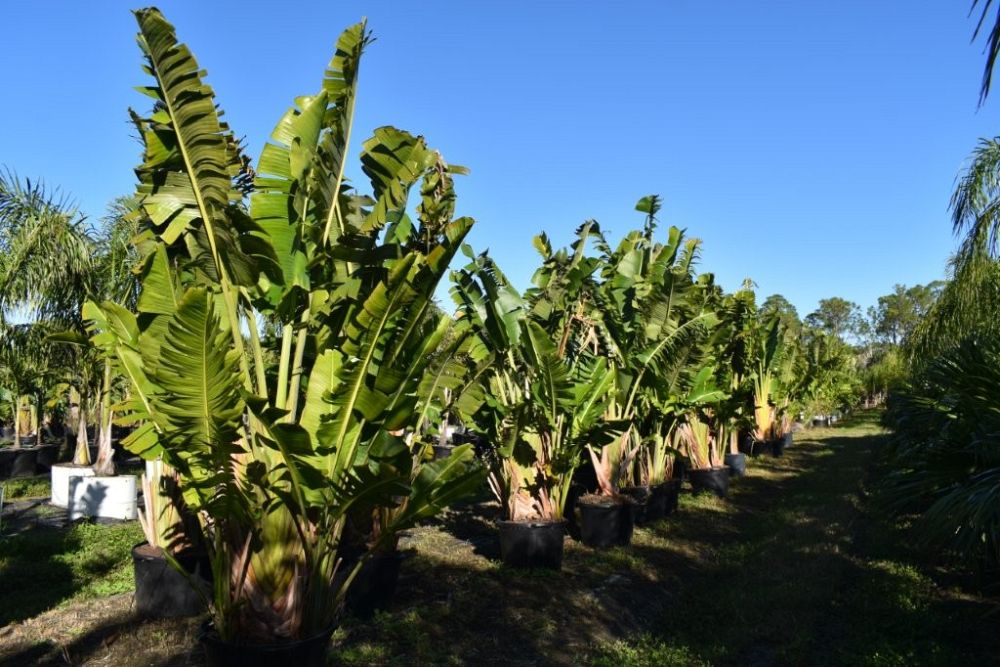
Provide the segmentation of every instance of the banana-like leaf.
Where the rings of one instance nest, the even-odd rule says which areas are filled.
[[[423,139],[389,126],[376,129],[373,137],[364,143],[362,154],[362,168],[371,181],[377,203],[367,217],[360,231],[365,234],[380,230],[388,224],[398,221],[403,214],[410,189],[417,183],[425,171],[434,164],[436,154],[427,147]]]
[[[183,488],[185,500],[194,508],[219,502],[222,489],[233,492],[236,478],[231,471],[234,456],[242,451],[240,441],[244,408],[236,356],[227,343],[229,336],[221,329],[212,296],[202,288],[189,288],[182,296],[177,311],[170,319],[152,380],[159,388],[151,399],[156,411],[154,416],[159,427],[165,460],[183,473],[185,484]]]
[[[220,120],[212,89],[202,81],[202,71],[189,49],[178,41],[174,29],[156,8],[135,11],[140,33],[140,44],[146,55],[148,72],[156,79],[156,85],[142,89],[161,106],[148,118],[133,117],[146,146],[144,162],[137,170],[141,183],[142,206],[168,247],[184,234],[191,233],[196,222],[205,230],[207,244],[217,274],[227,279],[229,272],[223,262],[223,255],[240,256],[234,237],[225,235],[226,219],[231,203],[243,198],[235,183],[245,169],[237,143],[228,127]]]
[[[451,504],[475,492],[481,486],[484,476],[483,468],[476,459],[472,445],[465,444],[454,448],[449,456],[439,460],[423,463],[416,478],[411,482],[405,510],[396,517],[392,525],[394,531],[405,530],[420,521],[437,515]]]

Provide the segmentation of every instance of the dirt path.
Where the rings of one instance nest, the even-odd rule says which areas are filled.
[[[996,664],[1000,641],[994,620],[983,615],[998,603],[964,591],[950,571],[922,561],[906,550],[907,534],[874,514],[864,488],[882,436],[869,422],[807,434],[781,459],[754,460],[749,478],[740,481],[729,500],[683,497],[680,512],[654,528],[637,530],[632,547],[596,553],[568,540],[562,573],[515,572],[496,565],[497,545],[491,505],[472,505],[413,532],[403,543],[417,554],[406,562],[393,608],[368,623],[347,618],[335,636],[336,664],[377,665],[629,665]],[[194,637],[197,620],[144,623],[132,620],[128,595],[54,610],[21,624],[0,630],[0,664],[73,664],[168,665],[201,664]]]

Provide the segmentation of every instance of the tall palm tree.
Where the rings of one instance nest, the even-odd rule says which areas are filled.
[[[47,189],[42,182],[19,179],[12,171],[0,171],[0,319],[7,320],[14,311],[34,319],[57,315],[61,300],[52,298],[72,280],[80,280],[90,268],[93,244],[86,219],[69,200],[58,192]]]
[[[48,189],[40,182],[20,179],[10,171],[0,172],[0,323],[14,317],[30,319],[48,333],[70,332],[57,338],[86,342],[86,329],[81,310],[86,300],[113,300],[127,307],[134,307],[136,283],[132,270],[136,254],[130,242],[136,231],[136,222],[130,214],[136,207],[134,198],[124,197],[114,201],[100,227],[95,229],[64,195]],[[58,349],[46,344],[42,353],[46,376],[51,383],[57,378],[73,387],[79,395],[73,411],[77,413],[77,444],[73,462],[82,465],[90,465],[86,427],[92,397],[98,397],[99,407],[95,412],[99,422],[97,473],[112,474],[110,392],[112,380],[110,361],[101,358],[99,349],[85,345],[70,349]],[[60,364],[49,363],[51,355],[59,355]],[[27,352],[27,346],[10,349]]]
[[[90,267],[93,245],[88,224],[70,200],[56,190],[50,190],[41,182],[18,178],[12,171],[0,171],[0,322],[6,324],[12,318],[47,323],[49,331],[61,328],[68,312],[67,303],[77,287],[83,283]],[[27,345],[28,338],[20,334],[27,330],[39,332],[42,328],[7,327],[6,332],[12,344],[5,347],[5,372],[23,388],[29,380],[22,373],[37,373],[31,380],[36,396],[44,390],[36,385],[44,378],[39,363],[44,364],[47,376],[53,370],[48,363],[48,345]],[[89,463],[85,439],[82,453],[74,459],[81,464]],[[77,430],[86,438],[85,425]],[[13,345],[15,337],[23,344]],[[42,438],[40,427],[35,437]],[[37,335],[30,339],[38,344]]]

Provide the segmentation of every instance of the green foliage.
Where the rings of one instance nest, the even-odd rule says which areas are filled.
[[[891,397],[886,421],[894,430],[892,455],[895,468],[885,480],[885,487],[892,506],[901,512],[920,513],[923,532],[927,539],[950,548],[961,557],[973,562],[981,558],[994,563],[1000,560],[1000,455],[1000,412],[996,400],[1000,381],[1000,341],[996,337],[983,340],[968,340],[930,362],[912,378],[906,387]]]
[[[136,240],[141,288],[133,313],[112,301],[86,304],[92,346],[103,351],[131,385],[120,422],[139,426],[124,444],[148,460],[160,458],[178,472],[185,505],[201,516],[213,562],[215,627],[223,637],[271,642],[311,635],[330,625],[359,566],[336,580],[343,530],[349,515],[382,515],[361,546],[374,551],[394,543],[397,532],[434,514],[478,485],[481,475],[469,447],[457,448],[447,460],[426,464],[417,431],[450,408],[450,394],[478,364],[469,332],[432,308],[433,294],[472,224],[471,218],[452,219],[455,195],[450,176],[463,170],[449,165],[419,137],[390,127],[379,128],[363,146],[362,165],[372,184],[373,198],[358,195],[343,182],[359,59],[370,38],[363,23],[344,31],[317,95],[301,98],[280,120],[254,172],[221,115],[198,64],[157,9],[135,12],[151,84],[141,90],[155,101],[150,115],[131,114],[145,147],[139,178]],[[416,186],[422,194],[416,222],[406,215],[408,194]],[[280,335],[263,339],[258,328],[262,320]]]
[[[676,227],[669,228],[665,244],[654,240],[660,201],[656,195],[641,199],[635,209],[647,215],[642,229],[629,232],[613,250],[602,237],[603,263],[599,313],[615,371],[612,416],[629,424],[624,437],[592,455],[602,493],[614,494],[621,485],[660,483],[669,474],[673,459],[671,433],[681,415],[697,405],[689,401],[684,408],[678,407],[693,393],[700,394],[709,378],[698,370],[709,358],[708,340],[719,321],[716,311],[716,295],[710,274],[696,278],[693,272],[701,243],[698,239],[686,239],[683,231]],[[699,395],[697,406],[719,398]]]
[[[860,307],[854,303],[839,297],[833,297],[820,300],[818,309],[805,317],[805,323],[811,327],[823,330],[827,334],[842,339],[847,335],[856,333],[862,317]]]
[[[620,434],[621,427],[606,415],[614,379],[607,360],[600,352],[601,347],[594,317],[595,272],[601,267],[598,259],[586,255],[587,240],[599,234],[595,223],[586,223],[577,230],[577,239],[569,250],[553,251],[545,235],[535,238],[543,263],[534,278],[535,286],[521,298],[488,256],[471,257],[472,261],[457,274],[453,293],[462,318],[470,322],[498,361],[479,379],[487,399],[465,418],[476,425],[494,447],[487,459],[492,487],[512,520],[561,520],[573,474],[588,444],[599,449]]]

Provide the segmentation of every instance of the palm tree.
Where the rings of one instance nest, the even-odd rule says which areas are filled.
[[[33,364],[43,363],[50,381],[60,380],[70,386],[77,404],[70,409],[77,413],[77,443],[73,462],[84,466],[90,464],[86,426],[93,396],[98,398],[98,457],[95,468],[98,474],[113,474],[111,439],[110,391],[113,380],[110,361],[101,358],[99,349],[88,346],[82,307],[87,300],[112,300],[134,309],[137,288],[133,271],[137,255],[130,242],[137,229],[135,216],[130,215],[137,205],[134,197],[123,197],[113,201],[99,229],[94,229],[64,195],[49,190],[40,182],[20,179],[10,171],[0,173],[0,323],[13,316],[27,317],[56,339],[81,343],[76,349],[58,349],[44,344],[44,356],[58,355],[63,363],[58,366],[44,359]],[[26,353],[29,348],[19,346]]]
[[[92,263],[93,243],[87,221],[64,195],[48,189],[40,182],[20,179],[10,170],[0,172],[0,322],[5,323],[12,318],[25,318],[41,326],[31,330],[52,332],[64,327],[68,318],[79,317],[81,285],[85,284]],[[6,331],[9,336],[24,338],[21,345],[7,346],[7,373],[32,369],[39,375],[32,381],[36,384],[43,379],[39,365],[43,365],[49,377],[56,368],[49,361],[50,347],[32,338],[36,344],[28,345],[26,337],[17,335],[16,328]],[[83,437],[83,447],[78,449],[75,463],[89,464],[86,446],[85,421],[81,421],[78,432]],[[41,429],[36,429],[37,437],[41,439]],[[41,392],[43,388],[35,386],[36,392]],[[26,378],[18,381],[23,387]]]
[[[979,104],[981,105],[985,102],[990,90],[992,79],[992,74],[997,58],[1000,53],[1000,3],[998,3],[994,12],[992,25],[988,32],[986,51],[986,60],[980,92]],[[976,28],[973,35],[973,40],[977,39],[980,34],[984,33],[983,29],[988,23],[990,16],[990,10],[994,0],[973,0],[970,10],[970,15],[975,13],[977,6],[981,8]]]

